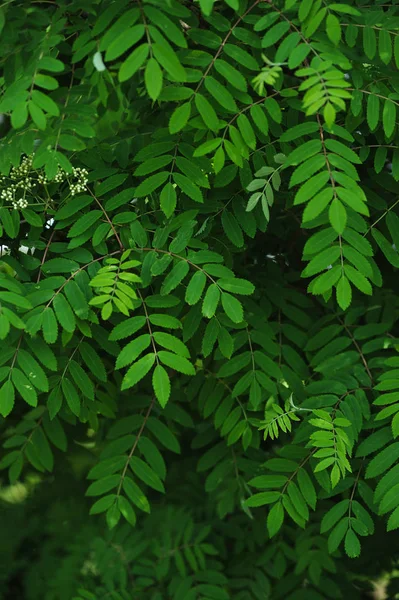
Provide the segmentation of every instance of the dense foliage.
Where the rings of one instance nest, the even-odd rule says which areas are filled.
[[[0,321],[1,535],[0,597],[54,600],[140,599],[151,600],[312,600],[362,597],[372,580],[396,565],[399,521],[399,347],[398,343],[399,191],[399,8],[394,0],[324,0],[95,0],[9,1],[0,8],[1,119],[0,166]]]

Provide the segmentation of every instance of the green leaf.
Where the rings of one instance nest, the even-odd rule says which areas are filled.
[[[195,370],[192,364],[185,358],[163,350],[162,350],[157,353],[157,355],[160,361],[167,366],[177,371],[186,375],[195,375]]]
[[[230,241],[237,247],[242,247],[244,243],[244,239],[242,231],[236,219],[232,213],[228,210],[224,210],[222,214],[222,225],[225,232]]]
[[[126,494],[131,502],[146,513],[150,513],[150,506],[148,500],[141,490],[138,485],[134,483],[130,477],[125,477],[123,481],[123,489]]]
[[[336,198],[334,198],[330,205],[329,212],[329,220],[331,224],[334,229],[339,235],[343,233],[346,227],[347,219],[347,213],[345,208],[341,201]]]
[[[33,308],[29,300],[21,295],[17,295],[16,293],[12,292],[4,291],[0,291],[0,301],[2,301],[23,309],[28,309]]]
[[[135,361],[140,355],[151,343],[151,336],[147,333],[137,337],[127,344],[122,350],[118,356],[116,362],[115,368],[119,369],[128,365]]]
[[[251,295],[255,290],[254,285],[250,282],[244,279],[237,278],[225,279],[222,278],[218,280],[219,287],[228,292],[236,294],[245,295]]]
[[[395,130],[396,122],[396,105],[390,100],[386,100],[384,104],[382,119],[383,123],[383,127],[386,138],[390,138]]]
[[[380,100],[378,96],[374,94],[369,94],[367,100],[367,122],[371,130],[375,130],[379,122],[380,106]]]
[[[330,554],[336,551],[339,546],[344,538],[348,529],[348,518],[343,518],[335,527],[330,534],[328,540],[328,549]]]
[[[222,138],[215,138],[209,140],[205,142],[195,149],[193,156],[194,157],[203,156],[211,152],[220,146],[221,142],[222,142]]]
[[[181,190],[184,193],[195,201],[201,203],[205,202],[204,201],[202,193],[199,187],[195,184],[187,177],[179,173],[174,173],[173,176],[174,181]]]
[[[302,0],[299,7],[298,13],[298,17],[301,22],[306,21],[304,20],[308,17],[312,7],[313,1],[311,0]]]
[[[158,364],[155,368],[153,374],[152,383],[155,395],[163,409],[165,407],[170,397],[171,387],[170,380],[167,372],[163,366]]]
[[[49,386],[48,379],[45,372],[33,356],[23,349],[21,347],[18,352],[17,359],[18,364],[22,370],[34,386],[39,390],[43,392],[49,392]]]
[[[243,92],[247,92],[247,82],[244,76],[235,68],[226,61],[221,59],[216,59],[214,66],[216,71],[225,78],[227,82],[237,89]]]
[[[48,96],[42,92],[37,90],[33,90],[31,94],[31,98],[35,105],[39,107],[52,116],[59,116],[60,113],[59,108],[55,102]]]
[[[269,29],[265,35],[262,40],[262,48],[267,48],[277,43],[290,28],[290,22],[283,21],[278,23]]]
[[[230,294],[226,293],[222,293],[221,297],[222,305],[223,309],[228,317],[235,323],[241,323],[244,317],[243,308],[241,304],[235,297]]]
[[[281,528],[284,520],[284,509],[281,502],[277,502],[272,508],[269,512],[267,518],[267,528],[270,538],[275,536]]]
[[[387,531],[391,531],[397,529],[399,526],[399,507],[397,507],[392,513],[389,518],[388,520],[387,527]]]
[[[258,71],[259,67],[258,63],[252,55],[248,52],[237,45],[227,43],[224,47],[225,53],[235,61],[250,70],[254,71]]]
[[[130,467],[135,475],[141,479],[145,484],[151,487],[156,490],[164,493],[165,491],[162,481],[160,479],[152,469],[141,459],[133,455],[130,461]]]
[[[15,399],[15,390],[12,382],[8,379],[0,388],[0,413],[4,418],[8,416],[11,412],[13,408]]]
[[[180,339],[175,336],[168,333],[162,332],[154,332],[153,337],[157,345],[161,345],[161,346],[178,354],[186,358],[190,358],[190,353],[187,347]]]
[[[24,126],[28,118],[28,114],[27,105],[25,102],[22,102],[16,106],[11,114],[11,124],[14,129],[18,129]]]
[[[220,300],[220,293],[219,289],[217,285],[212,283],[208,288],[203,301],[202,308],[202,314],[209,319],[213,317],[215,313]]]
[[[134,510],[131,505],[128,501],[124,496],[119,496],[118,499],[118,507],[121,513],[130,525],[135,526],[136,522],[136,516]]]
[[[126,30],[122,31],[111,43],[108,47],[105,56],[105,61],[110,61],[114,60],[126,52],[130,48],[138,42],[143,36],[145,32],[145,26],[141,24],[139,25],[135,25]]]
[[[155,353],[148,353],[129,368],[122,381],[121,388],[122,391],[130,388],[143,379],[151,369],[155,361]]]
[[[212,12],[213,7],[215,0],[200,0],[200,5],[202,13],[206,16],[209,16]]]
[[[169,172],[163,171],[152,175],[139,184],[135,191],[135,196],[139,197],[148,196],[164,183],[169,177]]]
[[[36,407],[38,402],[37,393],[32,384],[22,371],[15,367],[12,370],[12,382],[15,388],[24,400],[31,406]]]
[[[61,381],[61,387],[69,408],[74,415],[79,416],[80,414],[81,406],[80,399],[75,387],[71,381],[67,377],[63,377]]]
[[[40,70],[44,70],[57,73],[62,72],[65,68],[63,63],[58,59],[48,56],[42,56],[38,63],[38,67]]]
[[[164,187],[161,192],[160,197],[160,205],[161,209],[168,218],[174,213],[176,207],[177,199],[175,188],[172,183],[168,182]]]
[[[358,538],[352,529],[348,529],[345,538],[345,551],[347,555],[351,558],[355,558],[360,556],[361,548],[360,543]]]
[[[365,27],[363,30],[363,39],[364,51],[367,57],[371,60],[373,59],[376,53],[377,42],[376,41],[376,35],[374,29],[371,27]]]
[[[336,245],[328,248],[322,251],[311,260],[301,275],[304,277],[308,277],[325,270],[331,265],[335,263],[339,259],[341,255],[341,251],[340,247]]]
[[[315,510],[317,499],[317,494],[315,488],[311,479],[307,472],[303,468],[298,471],[297,479],[300,491],[301,491],[302,495],[309,506],[314,510]]]
[[[186,72],[184,68],[181,64],[176,54],[170,46],[168,47],[162,43],[162,45],[158,42],[159,43],[152,44],[151,48],[155,58],[159,63],[174,80],[180,82],[185,82],[187,78]]]
[[[85,320],[88,316],[89,307],[86,298],[84,294],[80,288],[74,280],[71,280],[65,285],[64,290],[65,295],[71,306],[73,310],[78,317]]]
[[[146,320],[145,316],[138,316],[125,319],[115,327],[112,331],[109,336],[109,340],[112,341],[123,339],[132,335],[138,331],[146,324]]]
[[[113,489],[116,488],[119,483],[120,479],[120,474],[115,474],[103,478],[96,481],[92,483],[89,487],[86,492],[86,496],[98,496],[108,492]]]
[[[180,453],[180,447],[179,443],[177,439],[170,429],[161,421],[158,418],[150,417],[147,422],[147,427],[159,442],[166,448],[171,451],[175,453]]]
[[[219,120],[216,113],[214,109],[208,100],[201,94],[197,93],[195,96],[195,103],[196,107],[206,126],[213,131],[217,132],[220,127]]]
[[[210,76],[205,78],[205,86],[207,90],[220,105],[228,111],[233,113],[238,112],[238,109],[235,101],[231,93],[221,84],[217,80]]]
[[[117,498],[118,497],[114,494],[109,494],[98,500],[94,503],[90,509],[90,513],[91,515],[98,514],[105,512],[107,509],[111,507]]]
[[[140,68],[144,63],[148,55],[149,51],[149,46],[146,42],[136,48],[122,64],[119,70],[118,76],[119,82],[124,82],[131,78]]]
[[[57,340],[58,334],[58,326],[57,321],[55,317],[54,312],[51,307],[47,307],[43,312],[42,323],[42,327],[43,335],[45,342],[49,344],[53,343]]]
[[[158,63],[154,58],[150,58],[147,63],[145,70],[144,76],[145,84],[148,94],[153,101],[157,99],[160,94],[162,89],[163,75]]]
[[[53,306],[56,317],[63,329],[71,333],[75,330],[76,324],[75,317],[71,308],[64,295],[59,292],[54,298],[53,302]]]
[[[177,287],[184,279],[187,275],[189,271],[189,265],[187,261],[183,260],[179,260],[174,266],[173,268],[165,278],[162,284],[161,291],[161,295],[167,295]]]
[[[385,472],[388,468],[392,466],[399,457],[399,442],[395,442],[390,445],[383,450],[372,459],[368,465],[365,476],[367,478],[373,478]]]
[[[343,500],[333,506],[323,517],[320,528],[320,532],[325,533],[331,529],[347,512],[349,507],[349,500]]]
[[[387,65],[391,61],[392,55],[392,42],[390,33],[384,29],[380,29],[379,33],[378,48],[379,54],[381,59],[383,63]]]
[[[394,267],[399,268],[399,255],[397,251],[392,248],[392,246],[381,232],[374,228],[371,231],[371,232],[374,239],[383,253],[385,257]]]
[[[190,117],[191,111],[191,103],[187,102],[177,107],[172,114],[169,123],[169,130],[171,134],[177,133],[183,129],[186,125]]]
[[[346,310],[350,306],[352,298],[352,292],[350,284],[347,278],[343,275],[339,281],[337,285],[337,291],[336,289],[337,297],[337,301],[339,305],[342,310]]]
[[[206,283],[206,274],[202,271],[197,271],[192,277],[186,289],[185,298],[186,302],[191,305],[195,305],[199,301],[202,296]]]
[[[338,45],[340,41],[342,33],[339,19],[333,14],[329,13],[326,19],[326,28],[327,34],[329,38],[333,43],[333,44]]]
[[[268,491],[270,492],[261,492],[253,495],[248,498],[245,503],[247,507],[257,507],[273,503],[277,501],[281,496],[280,492]]]
[[[314,133],[319,129],[317,123],[309,121],[295,126],[290,128],[280,136],[280,142],[290,142],[304,136],[309,134]]]
[[[97,352],[92,346],[84,342],[80,344],[79,349],[81,355],[84,362],[89,369],[95,376],[99,380],[104,382],[107,381],[107,377],[104,365],[100,357]]]
[[[83,215],[78,219],[70,229],[68,233],[68,237],[73,238],[81,235],[82,234],[93,225],[97,223],[102,214],[102,210],[94,210],[90,212]]]
[[[372,295],[372,288],[368,280],[358,271],[349,265],[344,266],[345,273],[349,280],[362,292],[368,295]]]
[[[329,174],[326,170],[312,177],[306,182],[302,185],[296,194],[294,200],[294,205],[301,204],[309,200],[315,196],[325,185],[330,178]]]
[[[46,117],[42,109],[30,99],[28,106],[29,112],[32,119],[39,130],[45,130],[47,126],[47,122]]]

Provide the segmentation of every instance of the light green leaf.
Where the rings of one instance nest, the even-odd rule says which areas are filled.
[[[190,117],[191,111],[191,102],[187,102],[177,107],[172,114],[169,123],[169,130],[171,134],[177,133],[185,127]]]
[[[235,297],[230,294],[226,293],[222,293],[221,297],[222,305],[223,309],[228,317],[235,323],[241,323],[244,317],[243,308],[241,304]]]
[[[145,84],[148,94],[153,101],[157,99],[160,94],[162,89],[163,75],[158,63],[154,58],[150,58],[147,63],[145,70],[144,76]]]
[[[143,379],[151,369],[155,361],[155,353],[148,353],[129,368],[122,381],[121,388],[122,391],[130,388]]]
[[[15,390],[12,382],[8,378],[0,388],[0,413],[4,418],[8,416],[11,412],[13,408],[15,399]]]
[[[337,301],[339,305],[342,310],[346,310],[350,306],[352,298],[352,292],[350,284],[346,276],[342,276],[337,285],[336,291],[337,295]]]
[[[148,55],[149,51],[149,46],[146,42],[136,48],[130,55],[122,64],[119,70],[118,76],[119,82],[124,82],[131,78],[140,68],[144,63]]]
[[[160,205],[161,209],[167,217],[170,217],[173,213],[176,207],[177,199],[176,191],[174,186],[172,183],[168,182],[164,187],[161,192],[160,197]]]
[[[171,387],[170,380],[167,372],[163,366],[158,364],[155,368],[153,374],[152,383],[155,395],[163,409],[166,405],[170,397]]]
[[[196,107],[206,126],[213,131],[217,132],[220,127],[219,119],[217,115],[215,110],[208,100],[201,94],[197,93],[195,96],[195,103]]]
[[[329,212],[329,220],[332,226],[338,234],[342,234],[345,229],[347,220],[347,213],[345,208],[340,199],[334,198],[330,205]]]
[[[215,313],[220,300],[220,291],[217,285],[212,283],[208,288],[203,301],[202,308],[202,314],[209,319],[213,317]]]
[[[157,355],[162,363],[171,368],[177,371],[186,375],[195,375],[195,370],[192,364],[185,358],[166,351],[160,350]]]
[[[277,502],[268,513],[267,522],[267,528],[270,538],[274,536],[278,533],[282,526],[284,519],[284,509],[281,502]]]

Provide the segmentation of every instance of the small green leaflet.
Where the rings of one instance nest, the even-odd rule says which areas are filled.
[[[160,94],[162,89],[163,75],[158,63],[154,58],[150,58],[147,63],[145,70],[144,77],[146,87],[148,94],[153,101],[157,99]]]
[[[193,366],[185,357],[179,356],[167,351],[162,350],[157,353],[157,355],[160,361],[167,366],[181,373],[188,375],[195,375],[195,370]]]
[[[169,399],[171,390],[170,380],[168,374],[166,370],[162,365],[158,364],[155,368],[153,374],[152,383],[155,394],[160,404],[164,409]]]
[[[177,133],[185,127],[187,123],[191,113],[191,103],[187,102],[177,107],[172,114],[169,123],[169,130],[171,134]]]
[[[222,306],[227,316],[235,323],[241,323],[244,317],[243,308],[241,304],[235,297],[230,294],[226,293],[222,293],[221,298]]]
[[[152,367],[155,361],[155,353],[149,353],[140,359],[130,367],[122,381],[121,388],[122,391],[130,388],[133,386],[146,376]]]

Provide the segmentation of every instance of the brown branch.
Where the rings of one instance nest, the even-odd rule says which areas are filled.
[[[124,479],[131,459],[135,451],[146,424],[152,410],[154,403],[154,397],[150,404],[141,426],[131,450],[128,456],[123,470],[121,474],[121,477],[117,492],[117,496],[121,495],[120,494]]]
[[[116,230],[104,207],[103,207],[101,203],[88,186],[85,187],[96,202],[102,211],[106,219],[110,226],[117,241],[121,250],[121,251],[125,249]]]
[[[40,281],[43,264],[45,263],[46,257],[54,235],[55,234],[55,230],[52,231],[52,232],[45,248],[41,263],[39,268],[39,272],[38,274],[36,283],[39,283]]]

